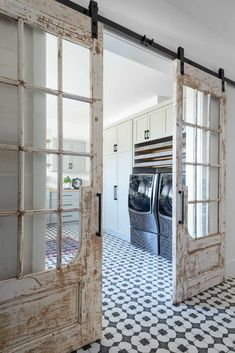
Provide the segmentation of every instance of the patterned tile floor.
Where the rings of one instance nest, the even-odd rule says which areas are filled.
[[[224,283],[201,294],[179,305],[173,305],[171,300],[172,286],[172,266],[166,259],[149,254],[121,240],[105,234],[104,238],[103,275],[103,339],[76,351],[80,353],[108,353],[132,353],[136,352],[145,353],[164,353],[168,352],[183,353],[224,353],[235,352],[235,279],[229,279]]]
[[[72,261],[76,254],[79,246],[77,239],[79,238],[79,222],[63,222],[62,249],[62,264],[66,264]],[[46,269],[51,269],[56,267],[57,255],[57,243],[56,239],[57,233],[57,228],[56,224],[47,224],[46,247]]]

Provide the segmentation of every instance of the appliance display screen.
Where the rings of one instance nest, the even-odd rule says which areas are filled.
[[[147,213],[151,212],[151,203],[153,187],[153,175],[131,175],[130,178],[129,194],[128,201],[128,205],[130,209],[139,212]]]

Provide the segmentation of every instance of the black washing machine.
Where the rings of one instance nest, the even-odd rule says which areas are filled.
[[[159,233],[159,252],[160,256],[164,257],[171,261],[172,261],[172,198],[173,194],[172,189],[172,173],[160,173],[159,185],[158,206]]]

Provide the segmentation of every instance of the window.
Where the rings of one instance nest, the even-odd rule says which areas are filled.
[[[184,100],[183,141],[183,169],[182,181],[188,188],[188,229],[191,236],[195,238],[206,236],[219,233],[219,227],[218,223],[219,215],[220,193],[219,186],[220,160],[220,136],[221,132],[220,125],[220,100],[214,96],[188,87],[184,87]]]
[[[91,164],[90,131],[91,127],[90,114],[91,94],[90,71],[90,49],[52,34],[29,26],[20,19],[19,22],[0,16],[0,45],[1,49],[0,64],[0,161],[1,165],[0,178],[0,238],[2,246],[0,248],[0,280],[59,267],[70,262],[78,252],[80,241],[80,191],[72,188],[72,179],[80,180],[85,186],[91,183]]]

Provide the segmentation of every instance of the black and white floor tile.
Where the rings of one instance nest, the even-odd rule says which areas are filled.
[[[76,351],[80,353],[108,353],[132,353],[136,352],[145,353],[165,353],[169,352],[180,353],[228,353],[235,352],[235,279],[231,278],[224,283],[178,305],[173,305],[171,300],[172,288],[172,267],[170,262],[166,259],[149,254],[124,241],[115,238],[109,235],[105,235],[103,241],[103,339]]]
[[[79,245],[78,241],[79,241],[79,222],[65,222],[63,223],[62,246],[62,264],[66,264],[72,261],[77,253]],[[57,225],[53,223],[51,224],[47,224],[46,245],[46,269],[52,269],[56,267],[57,259]]]

